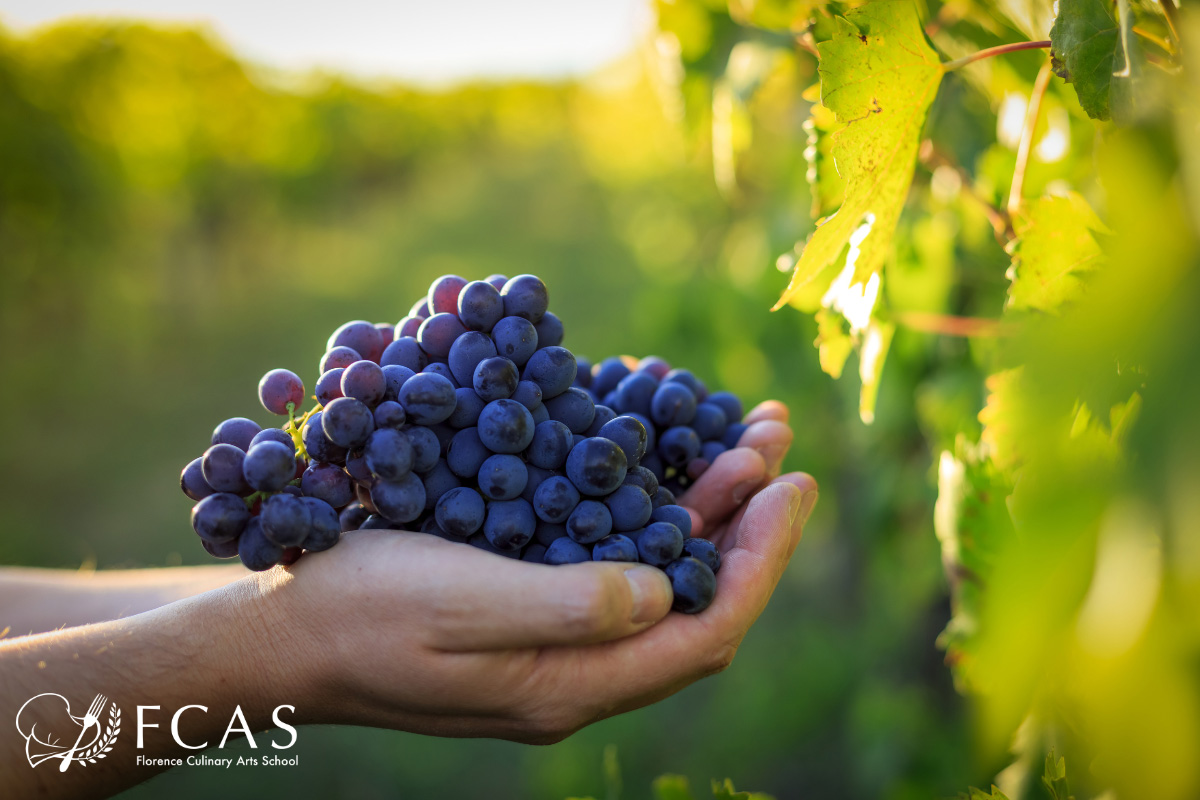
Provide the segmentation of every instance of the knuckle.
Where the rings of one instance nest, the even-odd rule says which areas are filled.
[[[577,637],[589,637],[603,634],[612,626],[614,619],[614,592],[610,581],[598,579],[580,584],[578,590],[559,607],[560,620],[568,633]]]
[[[724,671],[733,663],[740,642],[737,640],[728,640],[715,647],[710,655],[708,663],[708,674],[716,674]]]

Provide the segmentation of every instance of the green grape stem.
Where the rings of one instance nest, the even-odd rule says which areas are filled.
[[[1051,47],[1051,40],[1039,40],[1037,41],[1016,42],[985,49],[961,58],[942,63],[943,71],[953,71],[976,61],[1007,53],[1033,49],[1045,49]]]

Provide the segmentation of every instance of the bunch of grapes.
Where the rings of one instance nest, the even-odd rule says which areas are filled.
[[[182,470],[181,489],[195,502],[191,523],[208,553],[219,558],[238,557],[251,570],[263,570],[336,545],[343,532],[358,529],[412,529],[524,561],[556,565],[605,560],[648,563],[664,570],[672,583],[676,610],[697,614],[712,602],[721,558],[709,540],[691,537],[691,517],[674,499],[724,451],[735,446],[745,428],[741,401],[730,392],[709,393],[702,380],[657,358],[608,358],[594,367],[562,346],[563,324],[548,308],[548,289],[537,276],[492,276],[481,282],[443,275],[396,325],[355,321],[340,326],[329,339],[315,387],[316,406],[304,412],[305,387],[295,372],[273,369],[259,381],[259,399],[267,410],[288,419],[280,428],[262,428],[247,418],[228,419],[215,428],[211,446]]]

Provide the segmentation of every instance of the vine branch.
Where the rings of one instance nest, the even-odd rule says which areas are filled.
[[[1045,49],[1051,47],[1051,40],[1038,40],[1005,44],[985,49],[952,61],[943,62],[942,66],[944,71],[952,71],[980,60],[1012,52],[1033,49]]]
[[[1051,63],[1048,58],[1037,75],[1027,109],[1017,153],[1015,167],[1006,208],[1009,218],[1016,214],[1020,206],[1025,175],[1028,165],[1035,131],[1043,98],[1048,87],[1051,74]]]
[[[983,318],[968,317],[911,311],[912,312],[895,312],[892,317],[896,323],[913,330],[929,333],[963,337],[986,337],[993,338],[1010,334],[1010,326],[1000,320]]]
[[[975,189],[972,178],[963,167],[939,150],[931,140],[927,139],[921,142],[918,154],[919,161],[931,171],[943,166],[953,169],[958,175],[963,188],[970,197],[980,206],[992,227],[997,241],[1003,246],[1011,237],[1011,220],[1005,211],[996,207]]]

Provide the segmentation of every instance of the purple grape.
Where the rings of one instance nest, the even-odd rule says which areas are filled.
[[[432,425],[448,419],[453,412],[456,404],[455,387],[446,377],[430,373],[419,373],[404,383],[399,392],[398,400],[404,408],[411,422],[420,425]]]
[[[319,365],[319,371],[323,374],[331,369],[344,368],[358,361],[363,360],[363,356],[358,351],[348,347],[338,346],[327,351],[322,358]]]
[[[253,439],[262,429],[259,425],[251,420],[240,417],[235,417],[221,422],[214,430],[211,441],[211,445],[226,444],[234,446],[244,452],[248,450]]]
[[[448,357],[451,347],[457,338],[467,331],[455,313],[441,312],[430,317],[421,324],[416,338],[422,349],[429,356],[444,359]]]
[[[487,402],[511,397],[518,385],[519,377],[516,365],[505,357],[491,357],[483,360],[476,366],[471,384],[476,394],[483,400]]]
[[[217,492],[204,478],[202,468],[202,456],[190,461],[181,472],[180,485],[184,494],[192,500],[199,501]]]
[[[637,546],[631,539],[624,535],[617,533],[607,536],[596,542],[592,553],[593,561],[638,562],[638,556]]]
[[[361,358],[374,362],[378,362],[383,351],[385,344],[378,328],[374,324],[361,320],[344,323],[331,334],[326,347],[327,351],[331,351],[338,347],[347,347],[360,354]]]
[[[525,274],[510,279],[500,291],[504,306],[505,316],[516,316],[524,318],[535,324],[539,322],[547,311],[548,303],[548,294],[545,284],[536,276]]]
[[[573,354],[564,347],[546,347],[535,352],[525,366],[522,378],[536,382],[542,391],[543,402],[562,393],[571,387],[576,375],[577,365]]]
[[[258,390],[260,401],[266,410],[276,415],[287,416],[289,412],[287,407],[290,402],[294,410],[300,407],[304,400],[304,384],[296,374],[286,369],[273,369],[265,374],[259,383]]]
[[[349,397],[342,397],[334,400],[322,410],[321,425],[325,436],[332,442],[342,448],[355,448],[363,445],[375,427],[372,413],[368,407],[359,400]]]
[[[484,281],[474,281],[466,284],[459,295],[457,311],[460,319],[469,330],[489,332],[504,315],[503,301],[497,288]]]
[[[432,283],[428,293],[427,300],[428,306],[435,313],[446,313],[457,314],[459,297],[462,290],[468,283],[465,279],[456,275],[443,275]]]
[[[315,391],[317,402],[323,406],[328,405],[333,400],[343,396],[341,381],[345,368],[337,367],[323,373],[317,381]],[[368,362],[355,362],[359,363],[370,363]]]
[[[387,389],[387,381],[381,368],[375,362],[363,360],[355,363],[344,369],[341,379],[342,396],[356,399],[369,407],[373,407],[383,400]]]
[[[564,327],[562,321],[554,314],[547,311],[535,325],[538,336],[539,347],[560,346],[564,338]]]
[[[301,478],[301,490],[304,495],[322,500],[333,508],[339,508],[352,502],[354,494],[350,479],[344,470],[332,464],[315,462],[306,469]]]
[[[217,493],[204,498],[192,509],[191,516],[192,527],[200,538],[215,545],[235,539],[242,533],[251,517],[250,513],[242,499],[230,493]]]
[[[294,448],[275,441],[267,441],[253,445],[245,456],[242,464],[243,478],[255,491],[274,492],[281,491],[293,478],[295,471],[295,455]]]
[[[491,332],[491,337],[496,347],[497,354],[510,359],[519,367],[523,367],[537,349],[538,341],[536,329],[532,323],[520,317],[506,316],[496,323]]]
[[[243,464],[246,454],[243,450],[231,444],[216,444],[206,450],[202,457],[201,466],[203,478],[217,492],[240,494],[249,494],[250,488],[243,475]]]
[[[377,481],[370,491],[370,498],[383,517],[396,524],[406,524],[417,519],[426,506],[426,489],[421,480],[416,474],[410,473],[397,481]]]
[[[464,387],[470,387],[476,367],[485,360],[497,356],[496,345],[489,336],[479,331],[468,331],[456,339],[450,348],[448,356],[448,365],[458,384]]]

